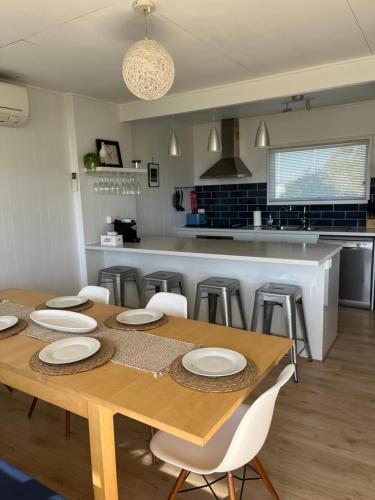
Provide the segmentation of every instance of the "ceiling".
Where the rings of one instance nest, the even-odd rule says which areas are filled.
[[[374,0],[180,0],[157,0],[157,11],[150,19],[150,36],[164,44],[173,56],[176,67],[176,78],[171,93],[177,93],[215,86],[313,66],[375,55],[375,4]],[[2,28],[0,34],[0,78],[65,92],[71,92],[115,102],[125,102],[136,99],[127,90],[122,80],[121,64],[124,53],[134,41],[143,38],[144,26],[142,17],[133,12],[130,0],[1,0]]]
[[[371,100],[375,100],[375,82],[365,84],[349,86],[321,91],[304,95],[304,98],[310,98],[310,105],[312,110],[323,107],[339,105]],[[292,111],[305,111],[305,101],[291,103],[291,95],[284,98],[271,99],[262,102],[260,101],[218,108],[214,110],[215,119],[220,120],[224,118],[235,118],[257,117],[267,115],[282,113],[285,101],[289,101],[289,106]],[[210,122],[213,118],[213,109],[185,113],[177,115],[178,119],[187,123],[203,123]]]

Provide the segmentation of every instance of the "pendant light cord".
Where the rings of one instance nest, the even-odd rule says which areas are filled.
[[[148,40],[148,31],[147,14],[148,14],[147,9],[144,9],[145,28],[145,39]]]

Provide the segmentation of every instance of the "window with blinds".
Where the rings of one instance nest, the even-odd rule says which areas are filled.
[[[268,203],[317,202],[358,202],[367,200],[368,188],[368,173],[369,139],[358,140],[331,144],[310,145],[303,147],[297,147],[274,149],[269,150],[268,173]]]

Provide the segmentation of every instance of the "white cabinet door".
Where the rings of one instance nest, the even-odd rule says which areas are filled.
[[[280,233],[268,233],[268,234],[264,232],[256,234],[256,241],[275,242],[280,242],[301,243],[317,243],[319,236],[316,234],[305,234],[307,233],[299,234],[289,234],[285,232],[280,231]]]

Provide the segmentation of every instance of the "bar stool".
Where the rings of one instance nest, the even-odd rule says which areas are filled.
[[[165,292],[171,292],[178,289],[181,295],[185,295],[183,280],[183,277],[181,273],[172,272],[166,271],[158,271],[147,275],[143,276],[141,295],[141,307],[144,307],[146,304],[146,292],[151,291],[154,293]]]
[[[282,306],[286,332],[290,339],[294,341],[291,350],[291,358],[292,362],[295,366],[294,380],[298,383],[297,357],[302,351],[306,350],[309,361],[312,361],[311,351],[307,333],[304,313],[301,287],[293,285],[277,284],[271,283],[265,285],[257,290],[255,296],[255,300],[251,328],[252,331],[257,331],[261,309],[263,306],[263,332],[269,334],[276,335],[271,333],[271,329],[274,306]],[[302,334],[302,338],[297,337],[296,316],[296,310],[300,321]],[[297,341],[303,342],[303,347],[298,353],[297,348]]]
[[[141,296],[141,289],[138,271],[136,268],[125,266],[114,266],[100,270],[98,274],[98,286],[102,286],[109,283],[113,288],[114,300],[116,305],[125,306],[125,287],[127,282],[134,282],[136,286],[139,300]]]
[[[239,280],[230,278],[212,277],[198,283],[195,302],[194,315],[194,319],[197,320],[199,315],[201,300],[204,298],[208,298],[208,309],[209,323],[216,323],[217,304],[219,298],[223,319],[225,326],[232,326],[232,297],[235,296],[237,298],[242,325],[243,329],[247,329],[245,316],[244,312]],[[207,296],[203,298],[202,294],[207,294]]]

